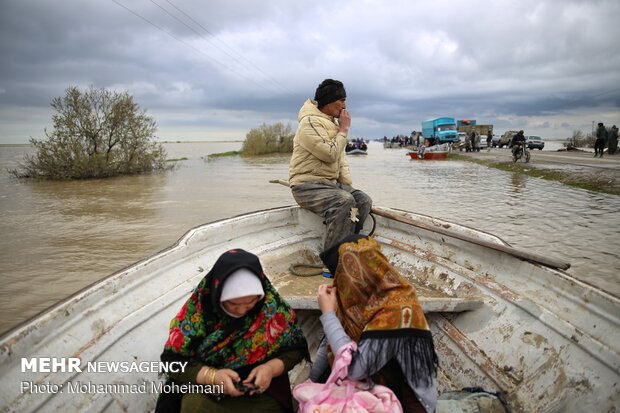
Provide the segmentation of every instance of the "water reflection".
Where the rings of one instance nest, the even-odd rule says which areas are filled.
[[[122,177],[89,181],[48,182],[42,181],[24,181],[24,185],[28,185],[44,202],[48,203],[50,209],[71,220],[88,217],[102,218],[129,222],[142,219],[151,218],[158,208],[154,203],[160,197],[160,193],[167,184],[167,175],[163,173],[150,176],[144,175],[133,177]]]
[[[271,165],[284,165],[288,168],[290,162],[291,154],[271,154],[269,155],[265,155],[254,157],[242,157],[241,160],[245,163],[250,166],[262,168],[264,167],[268,167]]]
[[[525,184],[527,179],[527,176],[522,174],[517,173],[513,173],[510,178],[511,180],[510,184],[514,194],[518,194],[522,193],[525,188]]]

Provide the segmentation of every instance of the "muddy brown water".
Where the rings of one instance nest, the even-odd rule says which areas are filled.
[[[13,179],[5,172],[33,150],[28,146],[0,146],[0,273],[2,281],[0,288],[0,331],[4,331],[97,280],[171,245],[190,228],[211,221],[261,209],[294,204],[290,191],[282,186],[268,183],[269,179],[287,178],[289,156],[281,155],[248,159],[234,156],[208,160],[205,155],[239,149],[241,142],[192,142],[165,144],[170,158],[188,157],[176,170],[168,173],[92,181],[64,182],[33,182]],[[472,163],[457,161],[413,161],[400,149],[383,149],[380,143],[371,142],[367,156],[350,156],[349,160],[355,185],[372,196],[376,205],[398,208],[435,216],[496,234],[515,247],[553,256],[572,263],[570,274],[620,296],[620,251],[620,197],[571,188],[557,183],[496,170]]]

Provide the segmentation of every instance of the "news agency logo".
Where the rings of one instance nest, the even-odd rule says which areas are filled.
[[[188,363],[188,362],[173,361],[169,362],[153,361],[90,361],[86,363],[85,368],[87,372],[104,373],[183,373]],[[83,367],[80,358],[38,357],[36,358],[21,358],[21,372],[44,373],[79,373],[83,372]]]
[[[82,372],[80,358],[67,358],[45,357],[41,357],[37,358],[21,358],[21,373],[30,372],[50,373],[67,372]]]
[[[224,393],[224,384],[202,385],[187,383],[164,383],[160,381],[148,381],[134,382],[130,378],[128,382],[99,383],[90,381],[72,380],[78,377],[73,377],[69,380],[61,383],[28,381],[20,381],[21,394],[131,394],[192,393],[215,394],[220,395]],[[21,358],[21,373],[81,373],[83,369],[87,372],[108,373],[151,373],[172,372],[183,373],[188,363],[184,362],[136,361],[89,361],[83,365],[80,358],[44,357],[36,358]]]

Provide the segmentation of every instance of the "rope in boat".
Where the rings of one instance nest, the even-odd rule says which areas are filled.
[[[307,277],[311,276],[322,275],[324,271],[324,267],[323,264],[313,264],[301,263],[292,264],[289,268],[289,271],[294,275],[302,277]],[[305,268],[307,270],[301,270]]]
[[[369,213],[369,215],[372,219],[372,227],[370,232],[368,235],[368,236],[372,236],[374,234],[376,227],[376,220],[374,215],[371,210]]]

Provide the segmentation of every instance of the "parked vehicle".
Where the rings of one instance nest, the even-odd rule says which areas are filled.
[[[526,139],[527,145],[529,149],[537,149],[541,150],[543,149],[545,144],[543,139],[541,137],[537,136],[527,136]]]
[[[513,157],[513,162],[517,162],[520,159],[524,159],[526,163],[528,163],[530,159],[530,152],[527,144],[519,143],[517,143],[515,148],[513,148],[513,152],[512,159]]]
[[[480,141],[478,151],[482,148],[487,148],[487,135],[485,134],[481,134],[480,137]]]
[[[438,144],[450,142],[459,142],[459,137],[456,128],[456,122],[454,118],[444,117],[422,121],[422,134],[424,138],[430,140],[434,144]]]
[[[501,149],[504,145],[510,148],[512,146],[511,144],[513,136],[519,132],[515,131],[511,130],[512,131],[506,131],[499,139],[496,144],[494,142],[493,146],[499,146]]]

